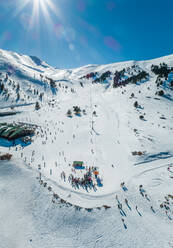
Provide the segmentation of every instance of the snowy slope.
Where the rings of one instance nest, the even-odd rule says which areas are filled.
[[[95,248],[120,247],[127,248],[136,247],[140,248],[147,247],[172,247],[173,243],[172,228],[172,223],[159,209],[154,215],[150,209],[150,203],[143,199],[141,196],[134,194],[134,188],[131,188],[128,194],[129,204],[132,209],[131,212],[125,205],[123,210],[127,213],[126,221],[127,229],[124,229],[121,220],[121,216],[116,206],[111,209],[105,210],[94,210],[90,213],[84,210],[77,211],[71,207],[60,207],[60,205],[50,203],[53,195],[45,188],[40,186],[35,177],[35,173],[31,170],[24,168],[20,161],[15,160],[10,163],[2,163],[0,167],[0,190],[1,194],[0,203],[0,222],[1,226],[0,239],[2,248],[27,248],[31,247],[36,248],[40,247],[45,248],[51,248],[56,247],[60,248],[75,247],[82,248],[97,247]],[[135,207],[136,201],[138,203],[140,212],[142,217],[136,212]],[[124,194],[119,192],[119,201],[124,201]],[[157,197],[152,196],[152,205],[157,204]]]
[[[0,95],[0,112],[17,111],[16,115],[0,117],[0,122],[37,124],[37,131],[32,143],[24,148],[20,144],[12,147],[12,143],[0,139],[1,152],[9,152],[13,154],[13,160],[11,164],[1,164],[0,168],[2,180],[1,186],[2,196],[1,200],[6,206],[0,208],[0,220],[4,222],[3,217],[12,204],[19,210],[19,219],[24,215],[21,225],[25,226],[31,217],[30,225],[26,231],[22,231],[15,244],[15,238],[11,229],[10,242],[4,232],[10,228],[10,216],[0,237],[3,242],[4,247],[55,247],[60,241],[62,247],[90,247],[173,247],[172,221],[173,215],[173,208],[172,199],[168,198],[170,210],[160,208],[160,204],[165,200],[165,196],[172,195],[173,181],[173,157],[173,129],[172,125],[173,115],[173,88],[171,83],[173,79],[173,71],[171,72],[173,65],[173,55],[168,56],[148,61],[132,61],[103,65],[90,65],[79,68],[63,70],[53,68],[36,58],[0,50],[0,83],[5,85]],[[90,167],[96,167],[99,174],[96,179],[92,170],[91,177],[94,187],[86,187],[72,185],[69,175],[82,180]],[[40,172],[42,178],[65,203],[51,202],[53,192],[49,192],[34,179]],[[170,70],[168,77],[162,76],[158,80],[158,75],[152,71],[151,65],[159,65],[164,62]],[[84,161],[84,168],[74,170],[72,161]],[[124,214],[117,207],[116,194],[123,205]],[[74,114],[73,106],[79,106],[82,111],[80,116]],[[139,187],[142,183],[147,195],[142,196],[139,192]],[[140,73],[144,73],[145,77],[132,83],[131,79],[136,80]],[[15,211],[12,215],[14,223],[18,223],[18,216]],[[117,71],[122,73],[117,84],[115,77]],[[35,237],[35,242],[26,243],[30,236]],[[34,110],[36,101],[42,107],[38,110]],[[22,194],[17,193],[20,189],[17,184],[23,185]],[[120,185],[123,181],[128,190],[123,190]],[[70,118],[66,114],[69,109],[73,113]],[[29,215],[24,216],[25,208],[29,209]],[[75,211],[75,205],[83,208],[79,211]],[[15,179],[18,169],[21,176]],[[161,91],[165,92],[162,97],[157,94]],[[129,206],[123,202],[126,198],[129,202]],[[10,180],[9,189],[4,187]],[[106,211],[104,205],[112,207]],[[87,208],[93,208],[92,212],[87,212]],[[63,237],[56,237],[60,231]],[[72,204],[69,208],[65,207],[67,203]],[[24,205],[18,204],[20,198]],[[140,153],[140,155],[134,155],[134,151]],[[125,227],[123,223],[121,218],[125,219]],[[38,229],[35,235],[35,229],[38,224]],[[138,107],[133,105],[137,101]],[[66,176],[63,180],[62,172]],[[6,194],[6,190],[13,193]],[[65,233],[69,233],[69,237],[66,237]],[[27,196],[23,193],[27,190]],[[30,208],[28,202],[32,202]],[[149,207],[153,206],[154,211]],[[2,175],[7,172],[7,176]],[[42,233],[46,233],[44,238]]]

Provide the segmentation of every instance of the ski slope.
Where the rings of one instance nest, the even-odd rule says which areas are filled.
[[[173,133],[172,123],[173,115],[172,107],[173,95],[170,84],[173,79],[173,73],[169,73],[168,77],[159,88],[156,83],[157,76],[151,70],[151,64],[158,65],[164,61],[169,67],[173,66],[173,55],[168,56],[148,61],[131,61],[105,65],[90,65],[74,69],[55,69],[37,58],[6,51],[0,50],[0,78],[8,92],[0,94],[0,112],[17,111],[16,115],[0,117],[0,122],[33,124],[37,126],[36,134],[33,138],[30,145],[23,147],[19,144],[14,146],[9,142],[0,139],[1,153],[9,152],[14,156],[10,163],[0,161],[1,188],[0,221],[3,227],[0,238],[4,247],[120,247],[173,247],[172,219],[173,215],[173,199],[169,199],[169,211],[159,207],[168,195],[172,195],[173,181],[173,145],[172,141]],[[128,79],[142,70],[149,74],[148,78],[133,84],[128,84],[124,87],[113,88],[114,73],[125,69],[124,79]],[[94,187],[73,186],[69,178],[70,174],[82,181],[90,166],[98,169],[98,178],[91,174]],[[103,82],[93,83],[94,78],[87,79],[86,74],[95,73],[99,77],[108,70],[112,73]],[[73,169],[73,161],[83,161],[84,165],[83,169]],[[53,192],[65,202],[60,204],[57,200],[52,202]],[[74,114],[73,106],[79,106],[82,111],[79,116]],[[39,177],[49,185],[44,188],[35,177]],[[139,185],[143,185],[145,193],[143,197],[139,191]],[[50,78],[56,83],[56,89],[52,88],[49,82]],[[155,95],[158,90],[164,90],[164,96]],[[122,211],[118,209],[116,195],[122,206]],[[42,106],[39,110],[35,110],[36,101]],[[66,116],[69,109],[72,113],[72,117]],[[121,182],[125,182],[125,192],[121,186]],[[135,151],[143,153],[140,155],[132,155]],[[134,107],[135,100],[139,103],[139,107]],[[78,206],[82,209],[78,212],[74,206]],[[47,187],[51,186],[53,191],[49,192]],[[125,203],[125,199],[129,201],[129,206]],[[61,177],[63,172],[66,178]],[[107,211],[104,206],[110,207]],[[42,100],[39,94],[43,94]],[[144,118],[140,119],[141,114]]]
[[[137,247],[141,248],[146,247],[172,247],[173,243],[172,228],[172,223],[164,213],[158,207],[158,198],[162,195],[158,195],[158,189],[162,190],[165,185],[169,193],[170,188],[168,187],[169,183],[165,181],[160,188],[153,185],[148,185],[148,175],[138,177],[139,183],[145,182],[145,187],[149,193],[150,203],[136,192],[136,185],[132,184],[127,193],[117,192],[119,199],[123,204],[123,209],[126,214],[125,220],[126,230],[124,227],[121,220],[122,217],[117,208],[114,196],[114,207],[107,210],[94,210],[90,213],[84,210],[77,211],[73,208],[63,207],[57,204],[51,204],[52,194],[46,189],[38,184],[34,171],[24,167],[20,161],[15,160],[10,163],[2,163],[0,167],[0,187],[1,191],[0,218],[1,227],[0,238],[2,248],[43,247],[61,247],[59,248],[76,247],[84,248],[87,247],[114,247],[119,246],[124,247]],[[128,197],[129,203],[131,210],[124,204],[124,197]],[[138,208],[142,216],[139,215],[135,209],[135,204],[138,204]],[[150,206],[152,204],[157,213],[152,213]],[[154,172],[152,175],[156,176]]]

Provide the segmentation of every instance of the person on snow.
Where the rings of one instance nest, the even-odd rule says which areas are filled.
[[[125,183],[123,182],[119,185],[122,187],[124,187]]]
[[[155,212],[153,208],[153,206],[151,206],[151,210],[154,212]]]
[[[122,210],[120,209],[122,209],[122,204],[120,202],[118,205],[118,209]]]
[[[140,189],[140,193],[144,198],[144,195],[142,191]]]

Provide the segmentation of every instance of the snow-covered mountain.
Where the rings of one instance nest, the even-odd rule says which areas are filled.
[[[173,214],[173,124],[173,55],[147,61],[132,61],[103,65],[89,65],[74,69],[55,69],[39,59],[33,56],[20,55],[16,53],[0,50],[0,144],[2,153],[8,152],[13,155],[11,163],[0,162],[1,183],[0,188],[2,195],[0,206],[0,220],[3,224],[3,231],[0,235],[3,247],[100,247],[173,247],[173,226],[172,222]],[[22,125],[33,127],[35,135],[28,137],[29,142],[24,142],[20,137],[13,139]],[[21,223],[22,230],[18,233],[16,241],[15,233],[10,226],[10,218],[13,218],[13,225]],[[13,214],[9,213],[12,204],[16,207]],[[25,215],[25,210],[30,212],[19,222],[20,216]],[[30,223],[29,227],[24,231],[26,223]],[[39,176],[36,182],[33,176]],[[4,215],[8,219],[5,225]],[[25,193],[27,187],[31,188]],[[38,226],[36,234],[34,229]],[[20,199],[23,203],[19,204]]]

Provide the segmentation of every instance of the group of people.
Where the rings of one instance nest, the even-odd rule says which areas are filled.
[[[165,201],[164,202],[160,204],[160,208],[166,209],[165,210],[165,212],[168,213],[167,211],[171,210],[170,209],[170,205],[169,207],[170,204],[169,199],[170,197],[169,196],[165,196]],[[172,198],[172,197],[171,196],[171,198]]]
[[[99,173],[97,169],[97,167],[91,167],[85,166],[86,172],[81,179],[81,177],[74,176],[74,172],[76,175],[77,171],[75,168],[72,168],[73,175],[72,172],[68,177],[68,181],[72,186],[73,188],[78,189],[81,187],[87,191],[88,193],[88,190],[92,190],[97,191],[97,186],[99,186],[99,179],[102,183],[102,180],[98,177]],[[65,182],[67,177],[64,171],[62,171],[60,175],[61,179]],[[81,171],[82,173],[82,170]]]
[[[168,219],[171,219],[170,216],[168,216],[168,211],[170,210],[169,203],[170,205],[169,200],[169,196],[167,197],[165,197],[165,201],[164,202],[160,204],[160,208],[164,209],[167,216],[170,218]],[[139,185],[139,190],[140,194],[144,197],[149,201],[150,201],[150,199],[146,193],[147,192],[143,189],[143,185]],[[152,205],[150,208],[154,214],[155,212],[156,214],[156,212],[153,207]],[[169,172],[169,168],[168,166],[168,170]]]
[[[165,201],[164,202],[160,204],[160,208],[164,209],[165,212],[169,219],[172,220],[169,213],[171,213],[170,208],[170,199],[172,199],[173,201],[173,196],[171,195],[167,195],[169,196],[165,197]],[[123,205],[119,200],[117,194],[115,197],[117,201],[117,206],[119,211],[122,216],[122,218],[121,219],[125,229],[127,229],[127,225],[126,227],[124,216],[126,217],[126,214],[123,209]],[[143,185],[139,185],[139,192],[141,196],[145,198],[150,202],[151,200],[146,193],[146,192],[143,187]],[[128,202],[127,198],[124,199],[125,203],[129,209],[130,210],[132,210]],[[142,216],[138,209],[138,207],[136,204],[135,209],[140,216]],[[123,181],[120,185],[122,189],[125,187],[125,183]],[[150,206],[151,211],[154,213],[156,213],[155,208],[154,210],[153,206]],[[168,170],[170,170],[169,168]]]
[[[85,173],[83,178],[75,177],[71,174],[69,175],[68,180],[70,184],[71,182],[72,187],[76,188],[74,189],[79,189],[81,187],[87,191],[88,191],[88,189],[92,190],[92,188],[95,192],[97,190],[96,185],[93,181],[91,172],[86,172],[88,173]]]

